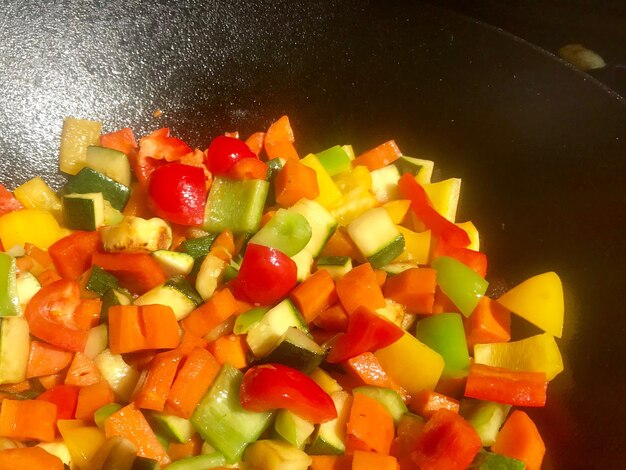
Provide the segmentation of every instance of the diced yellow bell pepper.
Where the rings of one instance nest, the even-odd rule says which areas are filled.
[[[422,185],[431,183],[431,179],[434,168],[434,162],[430,160],[421,159],[419,158],[411,157],[404,155],[415,163],[422,166],[418,172],[415,176],[416,181]]]
[[[14,195],[22,204],[26,209],[38,209],[48,211],[54,216],[57,221],[61,223],[63,221],[62,208],[62,204],[60,199],[54,191],[46,184],[42,178],[37,176],[18,187],[14,191]]]
[[[407,262],[409,261],[416,264],[425,265],[429,263],[430,257],[432,237],[430,231],[420,232],[415,232],[398,225],[398,229],[404,237],[405,241],[405,247],[403,251],[393,262]]]
[[[562,334],[564,315],[564,301],[562,284],[558,275],[553,272],[547,272],[530,278],[510,290],[497,299],[498,303],[519,316],[525,319],[549,334],[560,338]]]
[[[345,172],[335,176],[334,181],[341,192],[345,195],[352,190],[359,187],[367,191],[371,190],[372,182],[371,175],[366,166],[356,166],[351,171]]]
[[[103,431],[94,426],[87,426],[83,420],[58,420],[57,425],[63,439],[66,444],[71,455],[73,464],[82,470],[87,470],[89,467],[89,462],[105,440],[105,436]]]
[[[382,207],[388,212],[390,217],[395,224],[401,224],[404,220],[409,210],[410,206],[410,201],[408,200],[400,199],[387,202]]]
[[[55,242],[63,237],[63,233],[56,220],[50,212],[36,209],[25,209],[5,214],[0,217],[0,239],[4,247],[7,249],[17,245],[23,246],[27,241],[42,249],[46,249]]]
[[[452,222],[455,222],[456,214],[461,187],[461,178],[450,178],[436,183],[424,184],[422,185],[427,194],[429,199],[435,210]]]
[[[374,352],[384,370],[388,373],[390,377],[411,394],[427,389],[434,389],[441,376],[444,366],[444,361],[441,355],[422,343],[407,331],[399,340],[386,347]]]
[[[337,206],[341,200],[342,196],[341,192],[328,173],[314,154],[310,154],[300,160],[301,163],[311,168],[316,172],[319,191],[319,195],[315,200],[326,209],[330,209]]]
[[[480,239],[478,230],[475,226],[471,221],[460,223],[455,224],[463,229],[468,235],[470,239],[470,245],[466,247],[471,250],[478,251],[480,250]]]
[[[476,363],[518,371],[545,372],[547,380],[551,380],[563,370],[563,361],[559,349],[553,336],[543,333],[518,341],[506,343],[478,344],[474,345],[474,359]]]
[[[340,384],[326,372],[320,368],[316,368],[309,376],[314,381],[327,393],[330,395],[332,393],[343,390]]]
[[[336,207],[330,210],[330,212],[337,221],[339,225],[343,226],[347,225],[369,209],[378,206],[378,202],[374,196],[369,191],[364,189],[361,187],[356,187],[343,196],[342,202]]]
[[[342,147],[343,149],[348,155],[351,161],[355,159],[355,154],[352,145],[343,145]]]

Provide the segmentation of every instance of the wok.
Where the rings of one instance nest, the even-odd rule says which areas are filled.
[[[451,12],[419,2],[322,1],[193,1],[141,3],[135,0],[37,2],[30,0],[4,2],[0,19],[0,180],[12,188],[37,174],[59,187],[64,178],[57,174],[57,152],[62,119],[69,115],[103,120],[107,131],[130,125],[139,135],[165,125],[193,145],[205,148],[212,137],[237,128],[244,135],[265,127],[283,113],[291,117],[299,149],[317,151],[338,143],[352,143],[361,151],[393,137],[406,154],[435,159],[439,177],[459,176],[464,179],[459,219],[472,219],[481,231],[483,246],[490,259],[490,277],[513,285],[532,275],[553,269],[562,276],[566,297],[566,323],[561,346],[567,370],[551,383],[546,409],[530,410],[548,446],[544,468],[620,468],[625,442],[626,407],[619,401],[626,396],[625,349],[626,318],[623,309],[626,215],[626,106],[624,101],[591,78],[572,69],[545,52],[503,32]],[[519,321],[515,326],[522,336],[536,331]],[[161,118],[152,117],[155,109],[163,110]]]

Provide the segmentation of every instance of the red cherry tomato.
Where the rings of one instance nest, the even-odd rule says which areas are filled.
[[[78,282],[62,279],[45,286],[29,301],[25,310],[25,315],[32,335],[53,345],[71,351],[83,351],[87,340],[88,332],[78,326],[75,317],[75,313],[80,304],[80,288]]]
[[[169,163],[155,169],[150,176],[148,187],[148,193],[151,206],[156,215],[171,222],[183,225],[199,225],[203,223],[206,200],[206,179],[202,168],[176,163]]]
[[[244,374],[240,389],[240,401],[243,408],[252,411],[261,412],[279,408],[287,409],[302,418],[314,423],[320,423],[328,421],[337,417],[337,412],[334,403],[329,395],[315,382],[302,372],[280,364],[266,364],[252,367]]]
[[[239,272],[234,281],[234,291],[236,296],[243,300],[264,305],[271,305],[284,298],[295,286],[297,282],[297,266],[292,259],[280,251],[273,248],[255,244],[248,244]]]
[[[211,143],[207,151],[206,165],[210,172],[215,175],[226,175],[236,163],[245,158],[250,158],[259,159],[243,141],[232,137],[224,136],[217,136]]]

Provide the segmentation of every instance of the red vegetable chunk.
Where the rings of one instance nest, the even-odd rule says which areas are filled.
[[[207,151],[206,162],[206,166],[213,175],[227,175],[230,171],[237,163],[246,158],[259,159],[250,149],[246,143],[236,138],[225,136],[217,136],[211,143]]]

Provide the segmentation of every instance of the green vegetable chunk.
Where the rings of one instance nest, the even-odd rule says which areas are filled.
[[[488,282],[467,266],[454,258],[443,256],[434,260],[431,265],[437,272],[437,283],[444,293],[459,309],[465,317],[469,317],[486,291],[488,286]]]
[[[0,317],[21,315],[21,311],[16,282],[16,260],[8,254],[0,252]]]
[[[460,314],[454,313],[443,313],[425,318],[417,323],[416,338],[438,353],[444,358],[444,365],[443,376],[450,377],[459,377],[467,375],[470,363],[468,350],[462,318]]]

